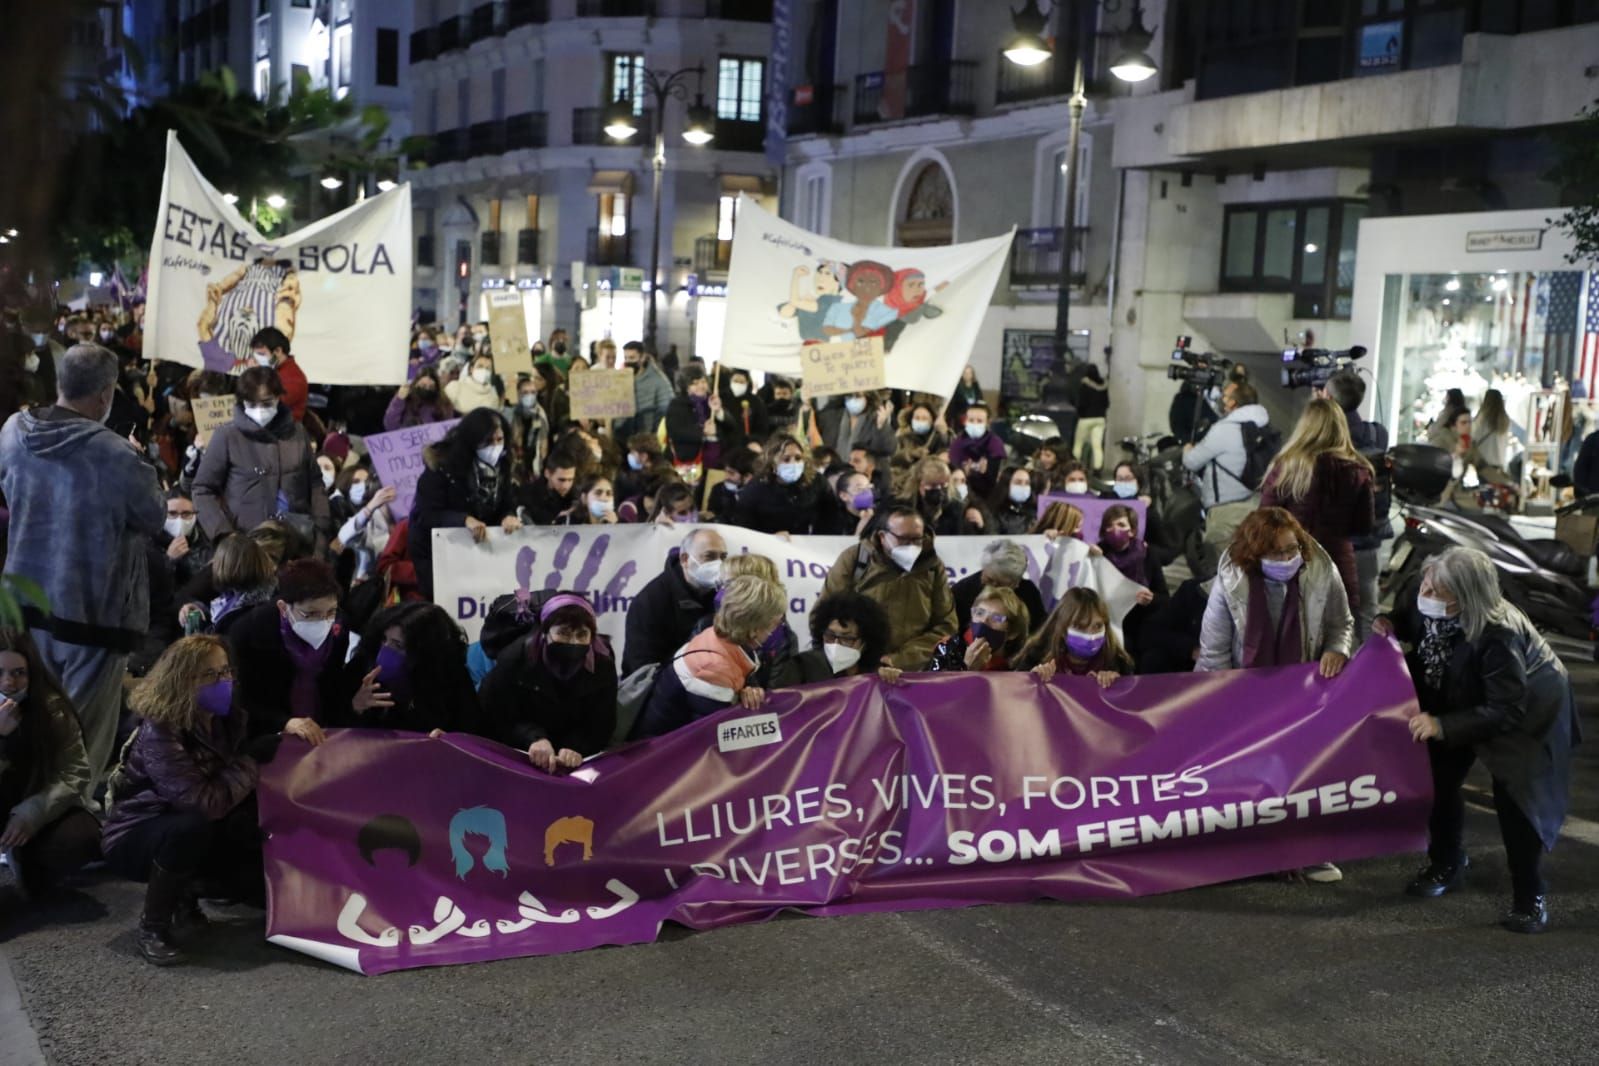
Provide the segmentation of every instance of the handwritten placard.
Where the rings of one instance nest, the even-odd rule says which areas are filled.
[[[802,376],[805,394],[810,398],[832,395],[842,395],[879,390],[886,387],[883,339],[880,335],[848,341],[806,345],[802,350]]]
[[[425,448],[441,439],[460,421],[456,419],[416,426],[363,438],[374,469],[383,486],[396,490],[396,498],[390,506],[391,513],[397,518],[409,516],[417,483],[425,467]]]
[[[190,402],[196,429],[196,443],[202,447],[207,446],[214,430],[230,422],[234,413],[236,401],[233,396],[214,396],[210,397],[197,397]]]
[[[568,381],[571,417],[578,420],[622,418],[632,417],[635,411],[634,374],[629,370],[608,370],[593,369],[571,375]]]
[[[502,290],[488,293],[488,318],[495,368],[509,389],[513,387],[519,373],[531,375],[533,367],[523,306],[523,296],[520,290]]]

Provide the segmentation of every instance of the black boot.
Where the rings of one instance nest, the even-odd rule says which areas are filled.
[[[1470,866],[1469,860],[1463,853],[1455,863],[1441,863],[1433,861],[1421,870],[1405,889],[1407,895],[1426,898],[1436,898],[1456,889],[1463,883],[1464,873]]]
[[[1544,932],[1548,925],[1548,916],[1546,895],[1536,895],[1525,901],[1514,902],[1511,910],[1501,920],[1502,927],[1513,932],[1524,934],[1535,934]]]
[[[191,889],[185,891],[174,916],[174,929],[186,935],[201,933],[210,926],[210,920],[201,907],[196,893]]]
[[[169,966],[183,961],[184,955],[172,937],[175,916],[184,896],[187,876],[176,874],[163,868],[157,863],[152,863],[138,934],[139,951],[146,961],[156,966]]]

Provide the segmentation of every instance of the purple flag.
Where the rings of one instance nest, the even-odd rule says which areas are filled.
[[[1064,678],[1045,685],[1029,674],[910,675],[893,687],[867,676],[776,692],[759,714],[733,708],[671,734],[598,757],[567,777],[532,770],[524,754],[478,739],[339,730],[313,751],[290,738],[262,773],[260,800],[269,893],[268,939],[365,974],[649,941],[668,920],[699,929],[770,917],[786,907],[821,915],[1004,902],[1140,895],[1421,848],[1432,789],[1424,748],[1409,739],[1406,722],[1418,709],[1398,646],[1374,638],[1335,681],[1319,679],[1315,664],[1268,670],[1127,678],[1102,691],[1092,679]]]

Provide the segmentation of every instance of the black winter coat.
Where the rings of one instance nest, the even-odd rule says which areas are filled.
[[[501,456],[494,490],[490,493],[479,479],[475,461],[461,469],[446,465],[437,449],[429,449],[426,459],[427,466],[418,481],[410,515],[408,549],[416,571],[420,592],[431,599],[433,589],[432,530],[465,527],[467,517],[472,517],[491,527],[499,525],[513,511],[509,454]]]
[[[463,645],[456,648],[423,653],[432,656],[456,654],[459,661],[447,665],[436,659],[429,661],[427,669],[440,673],[436,694],[427,696],[389,691],[394,706],[387,709],[371,709],[358,714],[350,702],[326,709],[322,724],[331,728],[353,728],[386,729],[428,734],[435,729],[486,736],[478,699],[466,665]],[[348,674],[357,685],[375,666],[376,650],[363,643],[354,655]]]
[[[561,680],[542,662],[529,657],[530,637],[524,636],[503,649],[479,691],[489,737],[523,752],[539,739],[548,739],[555,750],[570,749],[586,757],[606,750],[615,729],[618,681],[615,659],[597,654],[593,673],[580,669],[571,679]]]
[[[244,611],[227,633],[235,677],[233,705],[247,713],[250,738],[279,733],[290,718],[303,716],[303,710],[290,706],[294,668],[284,644],[280,626],[280,615],[275,602],[267,602]],[[318,680],[320,706],[316,718],[324,727],[348,712],[361,679],[347,665],[350,632],[341,620],[326,639],[332,646]]]
[[[827,487],[824,478],[816,477],[808,481],[802,480],[788,485],[771,478],[759,479],[741,489],[732,523],[743,527],[765,533],[811,534],[824,521],[827,498]]]
[[[1424,632],[1422,619],[1410,600],[1400,600],[1404,607],[1392,616],[1397,636],[1412,649],[1407,659],[1422,711],[1437,717],[1443,730],[1442,745],[1473,747],[1494,778],[1503,783],[1548,848],[1552,849],[1567,811],[1571,750],[1582,738],[1568,672],[1543,638],[1518,611],[1504,623],[1488,625],[1475,642],[1459,635],[1440,689],[1429,687],[1417,649]]]
[[[671,549],[663,572],[648,583],[634,600],[627,611],[622,676],[629,676],[641,666],[652,663],[665,664],[693,635],[702,619],[714,611],[714,590],[699,590],[690,585],[679,561],[679,549]]]

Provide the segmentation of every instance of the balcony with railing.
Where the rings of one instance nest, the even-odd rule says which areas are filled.
[[[410,60],[413,64],[435,58],[453,49],[467,47],[476,42],[500,36],[520,26],[546,23],[549,19],[549,0],[491,0],[473,7],[470,14],[446,19],[434,26],[416,30],[410,36]]]
[[[517,231],[516,250],[516,264],[538,264],[539,230],[531,228],[524,228]]]
[[[614,235],[596,228],[589,228],[587,236],[587,251],[586,260],[589,265],[602,266],[632,266],[633,262],[630,231],[620,235]]]
[[[806,87],[804,94],[797,90],[794,99],[789,105],[787,117],[787,131],[790,136],[817,135],[832,135],[844,132],[847,124],[846,117],[847,87],[843,85]]]
[[[1063,227],[1019,230],[1011,248],[1010,275],[1010,288],[1058,289],[1061,265]],[[1073,230],[1071,267],[1073,284],[1081,285],[1086,278],[1085,255],[1088,227],[1082,226]]]
[[[443,19],[436,27],[436,56],[465,46],[468,42],[467,38],[467,19],[464,15]]]
[[[577,17],[655,17],[657,4],[652,0],[578,0],[577,9]]]
[[[426,152],[426,161],[432,166],[458,161],[468,157],[469,130],[463,128],[438,131],[428,135],[428,144]]]
[[[975,86],[977,65],[974,61],[956,60],[947,62],[912,65],[901,71],[879,71],[858,75],[855,82],[854,120],[859,126],[908,118],[941,115],[970,115],[975,113]]]
[[[541,148],[547,146],[547,112],[538,111],[510,116],[504,120],[504,148],[508,151],[531,148]]]
[[[426,61],[435,57],[437,53],[437,27],[426,27],[415,31],[410,35],[409,44],[410,63],[414,64]]]
[[[1008,61],[1001,51],[997,67],[996,102],[1000,104],[1014,103],[1071,94],[1071,68],[1066,61],[1057,62],[1057,56],[1053,54],[1041,64],[1027,67]]]
[[[726,274],[730,266],[732,245],[732,240],[721,240],[713,234],[697,238],[695,242],[693,260],[695,273],[702,278],[714,273]]]
[[[604,107],[574,109],[572,113],[571,143],[575,145],[603,145],[607,146],[646,145],[654,138],[653,111],[647,110],[633,117],[638,131],[631,137],[622,142],[614,139],[604,132]]]

